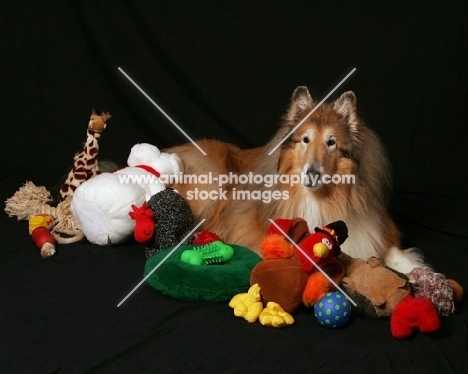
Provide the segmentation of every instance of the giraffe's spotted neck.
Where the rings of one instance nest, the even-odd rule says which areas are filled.
[[[106,121],[111,117],[109,113],[103,113],[99,116],[93,111],[88,124],[86,141],[82,151],[75,155],[73,167],[70,171],[64,184],[59,193],[58,201],[63,201],[68,196],[73,195],[74,190],[82,183],[88,179],[93,177],[100,173],[98,163],[99,141],[102,132],[106,127]]]

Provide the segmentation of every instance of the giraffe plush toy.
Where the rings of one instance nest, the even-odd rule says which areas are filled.
[[[112,117],[108,112],[98,115],[93,109],[88,125],[86,142],[85,143],[82,151],[74,156],[74,164],[68,175],[66,180],[59,193],[58,202],[64,201],[67,196],[71,196],[79,185],[85,181],[99,174],[98,160],[99,142],[102,132],[106,127],[106,121]]]

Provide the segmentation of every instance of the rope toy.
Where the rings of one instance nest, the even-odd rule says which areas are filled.
[[[55,207],[50,205],[53,201],[50,193],[44,186],[36,186],[32,181],[27,181],[14,195],[5,201],[5,211],[9,217],[16,217],[18,221],[27,220],[39,215],[48,215],[53,217],[55,223],[49,232],[57,242],[61,244],[69,244],[84,239],[84,234],[77,226],[70,208],[72,196],[68,196],[65,200],[59,203]],[[51,257],[56,251],[46,251],[49,255],[44,257]]]

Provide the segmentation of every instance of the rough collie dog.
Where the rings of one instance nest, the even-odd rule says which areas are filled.
[[[171,185],[189,200],[196,222],[205,218],[204,228],[220,235],[226,242],[241,244],[259,253],[259,245],[265,235],[271,219],[300,217],[306,220],[310,230],[341,219],[348,225],[349,236],[341,249],[351,256],[366,259],[371,256],[379,256],[389,266],[406,274],[416,266],[424,266],[421,254],[413,249],[401,250],[399,241],[400,235],[386,208],[387,193],[390,185],[389,165],[384,151],[376,134],[362,122],[357,113],[355,94],[351,91],[343,93],[335,102],[322,104],[311,114],[315,104],[306,87],[299,87],[294,91],[288,110],[278,131],[268,144],[259,148],[243,150],[234,145],[212,140],[203,140],[196,143],[208,154],[204,156],[194,145],[190,143],[168,149],[164,152],[176,152],[185,164],[185,175],[205,176],[189,183],[178,183]],[[240,175],[244,178],[226,178]]]

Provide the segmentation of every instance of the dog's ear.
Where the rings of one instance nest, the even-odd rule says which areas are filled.
[[[351,133],[355,135],[359,135],[359,127],[358,129],[359,122],[357,116],[357,100],[355,94],[351,91],[347,91],[340,96],[334,103],[333,109],[340,115],[345,118],[349,126]]]
[[[298,86],[293,93],[287,115],[287,119],[290,121],[296,121],[299,116],[303,116],[309,113],[313,108],[315,104],[306,86]]]

